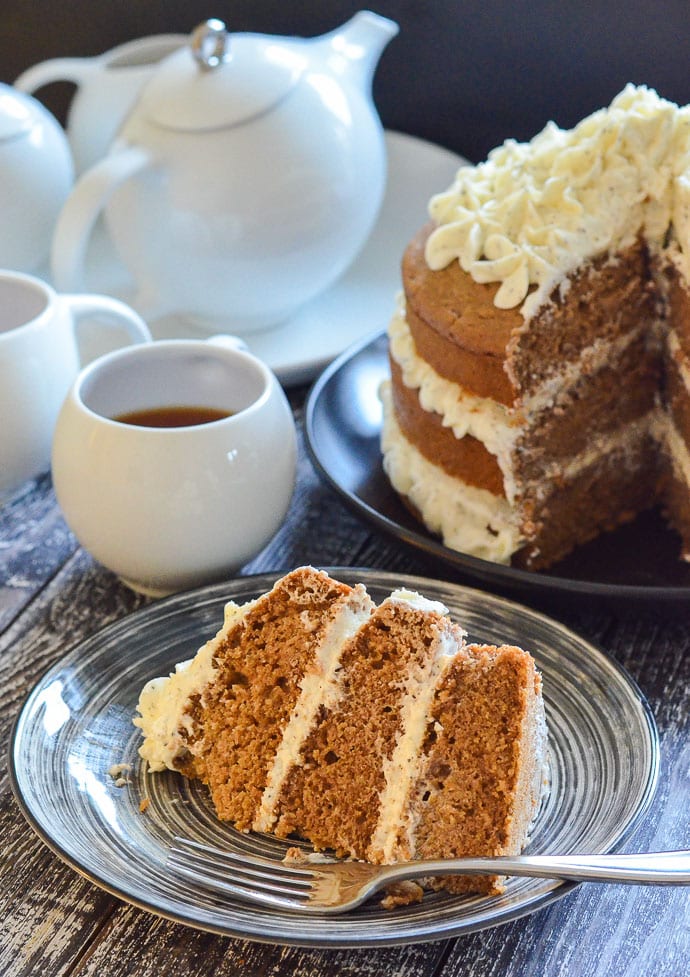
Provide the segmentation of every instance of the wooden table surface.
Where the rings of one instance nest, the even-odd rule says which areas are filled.
[[[496,975],[675,977],[690,973],[690,889],[589,884],[580,886],[564,898],[525,918],[453,940],[370,950],[319,950],[267,945],[213,935],[164,920],[119,901],[79,875],[50,852],[28,826],[12,796],[6,761],[0,769],[0,973],[5,977],[80,975],[153,977],[211,975],[395,975],[399,977],[492,977]],[[64,523],[47,475],[25,486],[0,512],[0,732],[4,754],[14,721],[33,683],[75,643],[145,603],[81,550]],[[688,816],[690,808],[690,613],[674,617],[584,604],[557,609],[557,617],[610,652],[634,676],[649,701],[658,725],[662,749],[659,787],[648,817],[626,846],[629,851],[690,847]],[[300,564],[361,566],[449,578],[444,566],[432,567],[352,514],[315,473],[301,444],[297,489],[287,519],[269,546],[241,572],[285,571]],[[290,391],[300,429],[305,389]]]

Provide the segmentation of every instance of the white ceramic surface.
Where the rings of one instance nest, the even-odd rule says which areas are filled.
[[[427,206],[430,196],[449,185],[457,169],[466,160],[447,149],[403,133],[387,130],[385,137],[388,162],[387,187],[378,220],[365,246],[351,267],[328,289],[305,305],[282,325],[244,337],[249,349],[269,365],[283,385],[289,386],[310,381],[333,359],[353,343],[372,333],[385,329],[394,307],[396,293],[400,288],[400,261],[405,246],[412,235],[428,219]],[[95,236],[86,274],[86,283],[90,288],[120,297],[131,304],[135,302],[133,282],[100,228]],[[148,322],[155,338],[205,338],[209,332],[184,316],[170,315]],[[102,336],[96,334],[90,341],[91,358],[102,354]],[[222,323],[226,331],[230,323]]]
[[[127,117],[109,154],[79,179],[59,218],[53,243],[51,261],[54,280],[63,291],[81,289],[92,230],[102,212],[115,249],[136,283],[135,305],[147,319],[176,312],[206,323],[212,332],[221,326],[244,335],[283,322],[308,300],[322,292],[349,266],[364,244],[376,220],[385,187],[385,140],[371,97],[371,79],[382,50],[398,28],[391,20],[363,11],[338,30],[312,40],[245,34],[228,35],[228,54],[213,68],[196,63],[189,48],[173,53],[158,66]]]
[[[67,522],[83,546],[134,589],[157,596],[228,577],[266,545],[281,524],[292,496],[296,466],[296,434],[291,410],[279,383],[265,365],[228,338],[216,337],[206,341],[174,340],[108,353],[83,370],[67,396],[56,425],[52,466],[56,495]],[[138,427],[114,419],[131,411],[178,405],[210,407],[233,412],[232,416],[197,426],[169,428]]]
[[[145,324],[133,311],[115,299],[105,296],[59,295],[43,281],[33,276],[9,271],[0,272],[0,502],[11,495],[26,480],[48,469],[53,431],[60,406],[79,369],[79,352],[74,323],[83,316],[91,317],[96,328],[103,329],[114,324],[123,328],[130,342],[140,343],[150,340],[150,334]]]
[[[66,129],[77,175],[82,173],[104,156],[144,84],[149,79],[156,64],[186,42],[186,35],[166,34],[135,39],[95,57],[52,59],[32,66],[15,80],[14,87],[18,90],[32,95],[45,86],[60,81],[73,82],[77,87],[69,106]]]
[[[60,211],[72,188],[74,175],[71,154],[65,134],[55,117],[35,99],[4,84],[0,84],[0,219],[0,267],[33,273],[46,261],[54,228]]]

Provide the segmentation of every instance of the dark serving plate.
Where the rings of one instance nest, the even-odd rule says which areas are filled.
[[[381,333],[351,347],[325,369],[311,389],[306,406],[306,438],[310,457],[318,472],[357,514],[430,560],[438,571],[439,564],[466,580],[525,599],[599,598],[655,607],[690,604],[690,565],[679,558],[679,541],[674,532],[667,528],[658,510],[644,513],[633,522],[584,545],[548,571],[531,571],[495,564],[449,549],[412,517],[391,487],[383,471],[379,443],[381,423],[381,406],[378,394],[379,383],[388,376],[387,337]]]

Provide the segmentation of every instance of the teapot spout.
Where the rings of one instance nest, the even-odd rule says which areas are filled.
[[[331,68],[336,74],[355,80],[363,87],[370,86],[380,57],[387,44],[399,32],[399,26],[395,21],[369,11],[365,10],[357,13],[343,25],[318,39],[318,44],[325,47]]]

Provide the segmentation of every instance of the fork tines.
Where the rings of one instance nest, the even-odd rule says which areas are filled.
[[[247,853],[218,849],[190,839],[175,837],[169,849],[167,864],[178,874],[207,888],[246,900],[257,901],[275,907],[292,909],[305,907],[310,894],[313,874],[308,868],[281,862]]]

